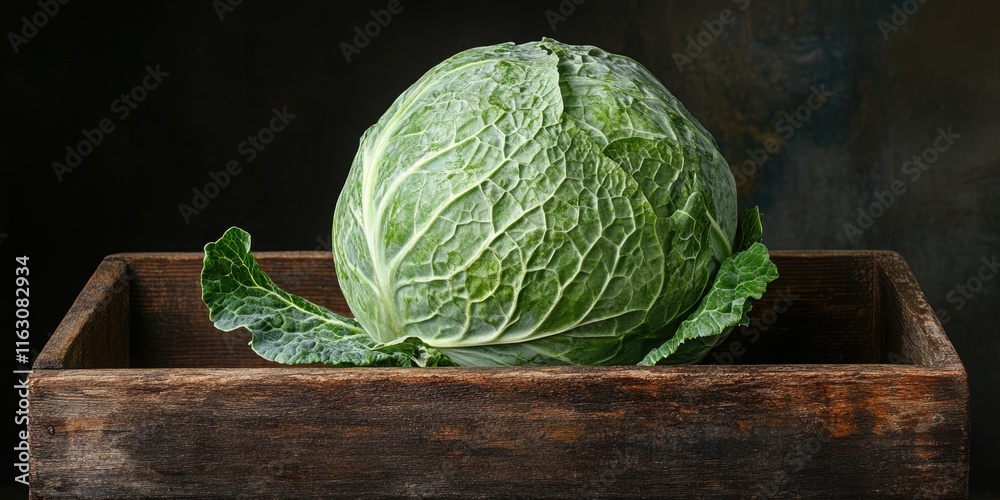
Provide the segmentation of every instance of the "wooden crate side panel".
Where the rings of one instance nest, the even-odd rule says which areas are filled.
[[[738,328],[706,357],[704,363],[717,364],[772,364],[845,363],[877,363],[880,359],[880,337],[875,330],[875,293],[874,260],[871,252],[796,252],[774,251],[771,258],[778,267],[779,277],[769,285],[764,296],[754,303],[749,326]]]
[[[208,310],[201,299],[200,276],[204,255],[195,253],[162,254],[126,254],[132,279],[132,341],[131,350],[133,367],[278,367],[285,366],[261,358],[248,347],[250,336],[246,330],[223,332],[216,329],[209,319]],[[264,252],[256,254],[262,268],[279,287],[342,314],[351,314],[337,283],[332,257],[326,252]]]
[[[962,364],[935,313],[928,303],[919,285],[902,256],[894,252],[884,252],[878,260],[878,288],[880,292],[881,315],[880,320],[886,346],[886,361],[890,363],[914,364],[924,366],[946,366],[962,368]]]
[[[751,312],[752,325],[736,332],[706,358],[705,363],[733,362],[737,364],[782,363],[873,363],[879,360],[878,336],[874,330],[874,290],[873,261],[871,252],[772,252],[781,275]],[[202,263],[201,254],[126,254],[132,279],[132,365],[138,367],[271,367],[282,366],[261,359],[248,348],[249,333],[243,330],[227,333],[216,330],[209,321],[207,309],[201,301],[199,279]],[[343,314],[351,315],[338,285],[332,260],[326,252],[263,252],[256,254],[263,268],[280,287]]]
[[[98,497],[202,498],[207,496],[280,497],[383,496],[612,497],[791,496],[860,498],[874,496],[962,498],[967,492],[967,386],[957,372],[888,365],[820,365],[808,369],[759,366],[725,367],[588,368],[471,370],[465,369],[384,369],[192,370],[46,371],[31,379],[32,494],[37,498]]]
[[[126,265],[120,260],[109,258],[101,262],[37,358],[33,366],[37,369],[63,369],[127,367],[129,360],[129,283],[126,272]]]

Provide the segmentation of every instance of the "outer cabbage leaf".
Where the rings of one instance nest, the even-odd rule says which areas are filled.
[[[734,245],[734,252],[739,252],[749,249],[753,243],[757,243],[762,241],[762,215],[757,206],[751,208],[743,211],[740,215]]]
[[[306,364],[318,362],[338,366],[430,366],[448,363],[438,350],[413,342],[401,343],[390,346],[381,346],[362,330],[355,320],[341,316],[323,307],[280,290],[260,268],[250,252],[250,234],[233,226],[217,242],[206,244],[202,277],[202,297],[210,312],[210,318],[218,329],[229,331],[245,326],[252,334],[251,347],[263,358],[285,364]]]
[[[670,339],[648,353],[639,364],[653,365],[663,360],[670,364],[693,363],[700,361],[709,351],[724,339],[736,325],[747,325],[749,321],[748,314],[752,306],[750,299],[759,299],[766,289],[767,284],[778,277],[776,266],[770,261],[767,249],[760,241],[761,234],[760,211],[755,207],[745,211],[740,217],[740,224],[737,234],[737,252],[723,262],[713,284],[694,312],[682,322]]]
[[[699,362],[716,346],[728,337],[733,327],[724,328],[717,334],[694,338],[690,338],[682,342],[663,364],[689,364]],[[743,211],[740,215],[736,232],[736,237],[733,250],[739,252],[747,250],[755,243],[760,243],[763,228],[761,221],[762,215],[756,206]],[[749,311],[749,301],[746,309]]]

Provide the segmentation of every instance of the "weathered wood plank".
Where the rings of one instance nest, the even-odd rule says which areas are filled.
[[[769,364],[798,363],[877,363],[880,359],[880,337],[873,328],[877,313],[874,301],[874,258],[872,252],[839,252],[835,251],[797,252],[770,252],[779,272],[779,278],[768,285],[767,293],[759,300],[754,302],[750,325],[738,328],[705,359],[704,363]]]
[[[316,368],[258,369],[46,370],[31,379],[32,494],[37,498],[100,497],[202,498],[208,496],[309,498],[339,496],[523,497],[575,497],[595,495],[614,497],[790,496],[843,497],[962,497],[967,483],[967,387],[962,370],[889,365],[807,365],[797,366],[602,367],[498,369],[332,369]]]
[[[35,361],[34,369],[117,368],[129,367],[129,287],[126,264],[122,260],[108,258],[102,261]]]
[[[204,255],[200,253],[140,253],[122,255],[128,262],[132,276],[132,336],[131,351],[133,367],[279,367],[284,366],[261,358],[248,347],[250,336],[245,330],[227,333],[216,330],[208,317],[208,309],[201,300],[200,276]],[[351,315],[338,284],[331,255],[325,252],[257,252],[255,256],[263,269],[279,287],[342,314]]]
[[[882,252],[878,261],[878,278],[880,326],[886,347],[886,361],[893,363],[905,363],[926,366],[944,366],[963,367],[954,348],[948,339],[938,318],[926,300],[908,265],[900,254],[893,252]]]

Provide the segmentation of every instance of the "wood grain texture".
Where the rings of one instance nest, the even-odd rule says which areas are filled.
[[[32,498],[379,497],[636,497],[770,496],[856,498],[874,496],[957,498],[967,495],[969,462],[969,394],[965,370],[901,256],[883,251],[772,252],[781,276],[753,309],[757,340],[739,333],[715,350],[710,358],[743,341],[744,350],[728,364],[668,367],[440,368],[435,369],[291,367],[260,361],[238,334],[215,331],[200,300],[201,254],[118,254],[103,262],[37,363],[29,381]],[[279,286],[342,313],[348,313],[326,252],[261,252],[254,255]],[[129,366],[105,363],[107,348],[82,348],[127,333],[130,340]]]
[[[197,369],[50,371],[32,381],[32,482],[34,498],[99,497],[203,498],[210,496],[307,498],[340,496],[521,497],[641,496],[664,497],[764,495],[833,497],[902,496],[961,497],[967,480],[965,382],[961,373],[889,365],[745,366],[480,369]]]
[[[886,344],[885,359],[891,363],[905,363],[926,366],[945,366],[962,367],[962,363],[947,337],[937,316],[927,302],[911,271],[902,256],[894,252],[884,252],[878,262],[878,295],[882,335]]]
[[[735,350],[744,353],[731,358],[735,364],[786,363],[876,363],[881,361],[881,336],[875,331],[875,266],[872,252],[825,251],[821,252],[771,252],[781,274],[751,311],[752,325],[736,332],[705,359],[704,363],[719,363],[730,359],[722,354]],[[262,359],[247,347],[251,335],[244,330],[225,334],[215,329],[200,298],[200,273],[203,255],[199,253],[145,253],[117,255],[128,263],[131,280],[131,367],[278,367],[283,366]],[[279,287],[345,315],[352,315],[337,283],[333,261],[327,252],[257,252],[256,256],[263,270],[269,274]]]
[[[108,258],[101,263],[59,325],[33,365],[35,369],[105,368],[128,366],[129,324],[129,285],[127,277],[127,265],[121,260]]]
[[[279,367],[284,366],[261,358],[249,348],[250,334],[244,330],[228,333],[217,330],[209,319],[208,310],[201,299],[200,274],[204,257],[203,253],[139,253],[117,255],[128,262],[132,280],[131,324],[132,330],[131,354],[133,367]],[[331,255],[325,252],[256,252],[255,256],[261,267],[279,287],[342,314],[351,315],[338,284]]]
[[[704,363],[720,363],[731,359],[723,353],[745,353],[731,358],[737,364],[830,363],[880,363],[880,337],[873,328],[877,312],[875,305],[875,254],[871,252],[798,251],[794,252],[775,251],[770,253],[779,271],[779,278],[768,285],[766,294],[752,306],[750,325],[738,328],[705,359]]]

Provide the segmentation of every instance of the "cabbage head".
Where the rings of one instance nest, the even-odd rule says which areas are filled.
[[[338,366],[527,365],[600,365],[698,362],[738,324],[747,324],[751,298],[759,298],[777,273],[761,240],[761,219],[756,207],[737,215],[735,181],[712,137],[649,71],[633,60],[590,46],[573,46],[545,39],[539,42],[485,46],[461,52],[434,67],[396,99],[382,117],[365,132],[333,214],[333,251],[339,284],[355,318],[347,318],[278,289],[251,258],[249,234],[233,227],[218,241],[207,245],[202,279],[203,297],[215,326],[227,331],[244,326],[252,332],[252,349],[267,359],[289,364],[321,362]]]

